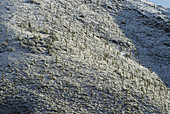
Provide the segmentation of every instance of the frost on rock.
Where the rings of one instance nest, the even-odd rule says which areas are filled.
[[[154,113],[168,113],[170,92],[169,91],[170,81],[168,76],[170,75],[169,64],[169,35],[170,9],[154,5],[144,0],[61,0],[57,1],[53,0],[1,0],[0,3],[0,113],[4,114],[7,113],[143,113],[147,114]]]

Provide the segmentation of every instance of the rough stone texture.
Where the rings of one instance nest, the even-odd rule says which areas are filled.
[[[170,9],[154,5],[144,0],[82,0],[32,0],[28,2],[27,0],[1,0],[0,3],[0,113],[5,114],[10,114],[19,113],[23,114],[38,113],[80,113],[84,114],[95,113],[138,113],[149,114],[153,113],[160,114],[168,114],[170,92],[169,91],[170,83],[169,76],[170,72],[169,67],[169,60],[170,56],[169,47],[169,39],[168,32],[165,32],[164,23],[169,22],[170,13]]]

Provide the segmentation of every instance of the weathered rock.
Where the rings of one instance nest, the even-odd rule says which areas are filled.
[[[170,33],[170,23],[167,23],[165,27],[165,32]]]

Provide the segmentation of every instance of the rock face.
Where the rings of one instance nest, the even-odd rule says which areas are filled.
[[[170,33],[170,23],[167,23],[165,27],[165,32]]]
[[[169,62],[170,55],[169,48],[170,44],[169,33],[169,19],[170,9],[154,5],[144,0],[53,0],[1,0],[0,3],[0,114],[29,113],[107,113],[142,113],[146,114],[155,113],[161,113],[168,114],[168,110],[170,91],[169,93],[170,82],[169,77],[170,73]]]

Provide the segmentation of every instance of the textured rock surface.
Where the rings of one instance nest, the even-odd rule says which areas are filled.
[[[1,0],[0,3],[0,113],[4,114],[23,113],[141,113],[145,114],[156,113],[163,113],[168,114],[170,92],[169,94],[170,81],[168,76],[170,76],[169,60],[170,56],[169,47],[169,26],[163,23],[168,23],[170,18],[170,9],[155,5],[144,0],[66,0],[14,0]]]

